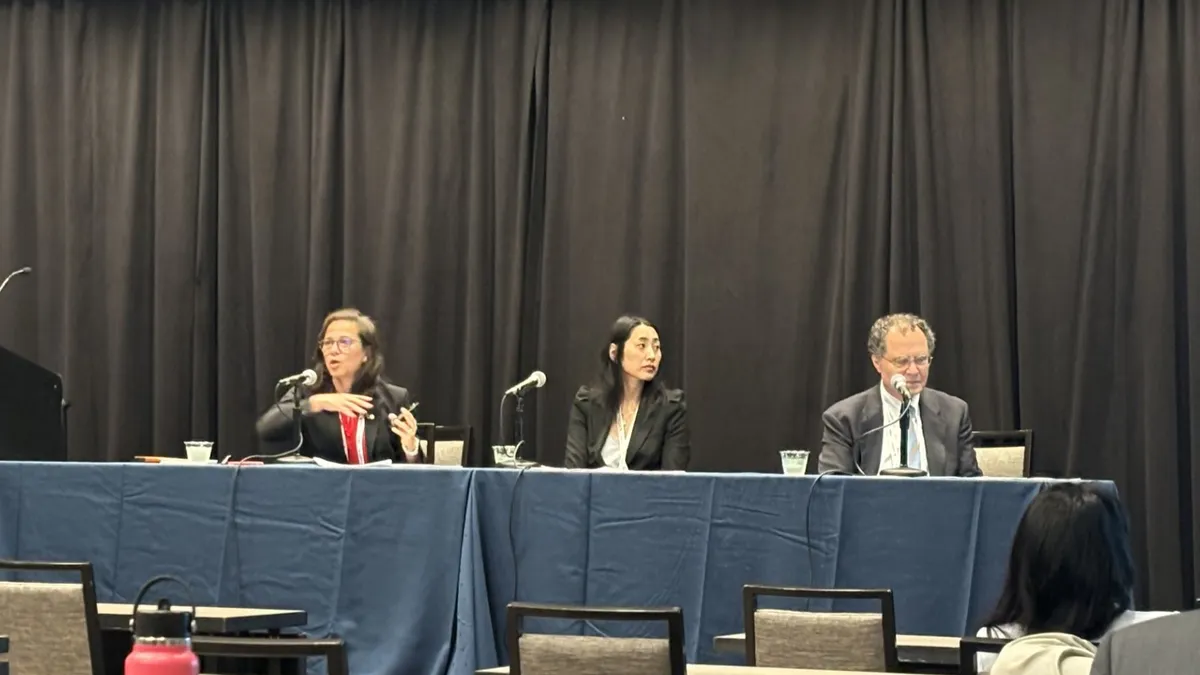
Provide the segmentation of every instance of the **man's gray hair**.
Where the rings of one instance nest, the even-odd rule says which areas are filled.
[[[877,356],[883,356],[886,351],[886,337],[891,330],[899,329],[903,334],[915,329],[920,331],[926,336],[930,355],[933,354],[936,339],[933,331],[927,322],[917,315],[906,313],[898,313],[884,316],[875,321],[870,331],[868,339],[868,350],[870,355]]]

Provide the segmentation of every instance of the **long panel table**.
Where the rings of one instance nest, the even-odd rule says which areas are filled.
[[[1023,509],[1044,482],[1033,480],[927,478],[793,477],[744,474],[659,475],[525,470],[477,472],[474,481],[474,503],[482,554],[474,589],[487,588],[487,598],[477,597],[474,605],[492,611],[475,627],[460,625],[475,635],[476,661],[483,666],[506,662],[504,606],[511,600],[601,605],[678,606],[684,610],[689,662],[737,663],[713,648],[714,636],[743,631],[741,587],[747,583],[801,586],[894,589],[898,633],[961,636],[981,620],[999,591],[1011,538]],[[533,628],[599,634],[597,628],[533,622]],[[604,626],[605,634],[632,635],[639,627]]]
[[[339,634],[348,641],[352,673],[371,674],[416,673],[465,675],[507,662],[503,641],[506,603],[513,600],[614,605],[674,605],[684,608],[689,662],[737,663],[712,649],[715,635],[742,632],[740,587],[745,583],[894,588],[897,605],[897,631],[910,634],[961,636],[977,622],[997,592],[1015,523],[1042,481],[811,477],[741,474],[625,474],[544,470],[348,467],[0,463],[0,558],[93,561],[100,602],[129,602],[145,578],[174,573],[190,582],[197,604],[304,609],[311,635]],[[636,626],[547,626],[569,632],[634,634]]]

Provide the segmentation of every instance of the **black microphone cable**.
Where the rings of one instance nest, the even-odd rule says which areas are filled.
[[[855,474],[838,469],[832,469],[819,473],[811,486],[809,494],[806,499],[805,510],[804,540],[806,545],[809,568],[808,587],[815,587],[816,577],[815,561],[811,536],[811,516],[813,499],[822,478],[831,475],[841,475],[845,476],[866,475],[855,455],[855,450],[862,439],[873,434],[881,431],[894,424],[898,423],[908,411],[911,406],[911,399],[906,399],[900,413],[896,419],[865,432],[856,440],[851,449],[851,459],[859,473]],[[806,605],[806,612],[811,602],[811,598]]]

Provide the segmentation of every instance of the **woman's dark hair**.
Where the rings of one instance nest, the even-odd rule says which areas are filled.
[[[343,308],[330,313],[325,318],[317,338],[317,344],[314,355],[315,364],[313,368],[319,378],[311,390],[315,393],[328,393],[334,391],[333,383],[327,371],[320,344],[329,326],[336,321],[354,321],[357,327],[359,338],[366,356],[366,361],[359,369],[352,384],[350,392],[360,394],[371,391],[382,378],[384,360],[381,352],[375,324],[371,318],[354,308]]]
[[[591,396],[599,402],[609,418],[609,422],[615,418],[624,389],[624,372],[622,364],[625,345],[635,327],[643,326],[658,330],[648,319],[626,315],[617,319],[612,326],[609,338],[601,349],[599,369],[595,380],[591,387]],[[641,396],[642,402],[664,397],[666,388],[657,376],[644,384]],[[609,356],[610,345],[616,345],[615,359]]]
[[[1119,615],[1131,608],[1135,573],[1130,549],[1128,516],[1115,494],[1093,483],[1059,483],[1042,490],[1029,505],[1022,517],[1013,540],[1004,586],[995,610],[984,626],[992,628],[1014,623],[1027,634],[1059,632],[1094,641],[1100,639]]]

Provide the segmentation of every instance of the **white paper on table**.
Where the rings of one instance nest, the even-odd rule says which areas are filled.
[[[318,457],[313,457],[314,463],[319,466],[326,467],[352,468],[357,467],[390,466],[393,464],[392,460],[387,459],[369,463],[364,465],[355,465],[332,462]]]

